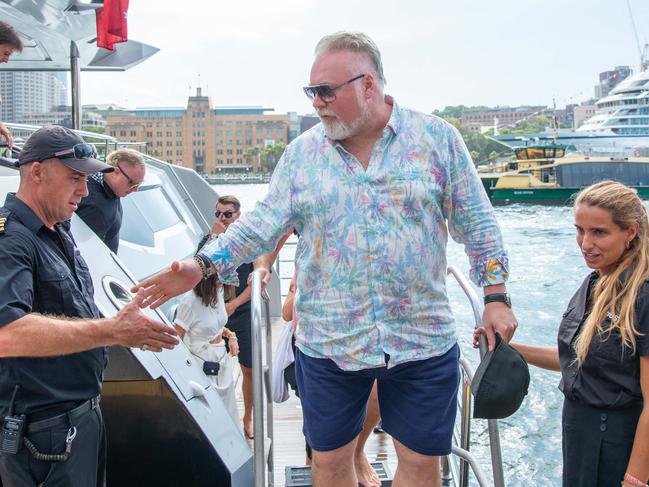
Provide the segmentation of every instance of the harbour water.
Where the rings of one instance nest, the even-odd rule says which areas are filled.
[[[514,310],[520,325],[514,340],[541,345],[554,345],[561,316],[568,301],[588,272],[575,242],[571,208],[513,205],[495,208],[510,258],[511,272],[508,289],[512,296]],[[561,484],[561,417],[562,395],[558,389],[559,374],[531,367],[531,383],[528,395],[519,411],[509,418],[499,422],[500,426],[506,486],[552,486]],[[449,294],[452,302],[463,352],[475,368],[479,360],[478,352],[471,348],[473,316],[463,293],[451,278],[449,282]],[[265,194],[268,185],[250,185],[220,186],[215,187],[219,194],[234,194],[241,200],[244,211],[252,209],[255,202]],[[491,471],[488,454],[486,421],[474,420],[472,428],[472,448],[486,470]],[[457,267],[468,275],[468,261],[462,246],[450,241],[448,263]]]

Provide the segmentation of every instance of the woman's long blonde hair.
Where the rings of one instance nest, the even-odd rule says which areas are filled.
[[[583,364],[594,336],[605,331],[602,325],[606,319],[610,318],[610,328],[606,329],[607,333],[619,332],[624,346],[636,351],[636,337],[640,334],[635,326],[635,304],[639,288],[649,276],[649,224],[646,210],[636,191],[620,183],[611,181],[604,181],[587,187],[578,194],[575,200],[573,210],[582,205],[593,206],[607,211],[611,216],[613,222],[623,230],[630,228],[634,223],[638,224],[638,233],[629,243],[613,271],[599,277],[592,296],[592,309],[575,343],[575,349],[579,365]]]

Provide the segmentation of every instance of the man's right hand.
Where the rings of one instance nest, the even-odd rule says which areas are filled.
[[[122,308],[112,321],[113,327],[111,332],[114,337],[115,342],[126,347],[139,348],[146,346],[146,349],[156,352],[160,352],[163,348],[168,349],[174,348],[179,342],[175,329],[160,322],[150,318],[143,313],[141,309],[145,296],[145,292],[141,288],[132,301]]]
[[[259,267],[255,266],[255,272],[259,271],[261,279],[261,287],[262,291],[266,289],[270,282],[272,275],[271,271],[265,267]],[[252,284],[252,279],[253,273],[250,273],[248,277],[248,285],[251,286]]]
[[[171,267],[138,284],[131,289],[132,292],[139,292],[140,288],[144,290],[144,299],[140,306],[145,307],[149,306],[154,309],[162,305],[171,298],[187,292],[200,282],[203,276],[199,264],[193,259],[181,261],[173,261]]]
[[[223,222],[219,219],[216,219],[213,224],[211,228],[211,232],[216,235],[218,235],[225,232],[226,231],[226,227]]]

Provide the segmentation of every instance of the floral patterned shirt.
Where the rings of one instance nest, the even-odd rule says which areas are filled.
[[[297,345],[307,355],[318,358],[330,358],[343,370],[357,370],[385,366],[389,354],[388,368],[401,363],[442,355],[456,343],[455,327],[446,292],[446,247],[448,234],[464,245],[471,264],[471,278],[479,287],[503,283],[508,277],[508,261],[495,215],[465,145],[456,129],[440,118],[399,107],[389,96],[387,102],[393,104],[391,116],[381,138],[375,143],[367,170],[338,143],[327,138],[320,123],[288,145],[274,172],[267,195],[254,208],[229,227],[228,231],[204,249],[225,283],[236,283],[236,267],[272,250],[277,240],[294,225],[301,236],[296,254],[299,295],[295,304],[299,321]]]

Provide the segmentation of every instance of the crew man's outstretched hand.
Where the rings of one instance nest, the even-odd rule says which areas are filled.
[[[162,305],[171,298],[184,293],[192,289],[202,278],[202,273],[199,264],[195,261],[190,259],[182,261],[174,261],[170,268],[166,269],[133,287],[130,291],[139,293],[140,288],[144,290],[144,298],[140,307],[145,307],[149,306],[154,309]]]
[[[140,290],[130,303],[123,307],[111,322],[112,326],[111,331],[115,338],[115,343],[128,347],[139,348],[156,352],[160,352],[163,348],[170,349],[174,348],[179,342],[175,329],[160,322],[150,318],[141,311],[142,304],[145,298],[144,290]]]
[[[483,312],[482,321],[484,332],[487,338],[489,350],[493,351],[495,344],[495,332],[499,332],[502,338],[507,342],[511,340],[515,332],[518,325],[517,321],[511,309],[506,304],[498,302],[486,304]]]

